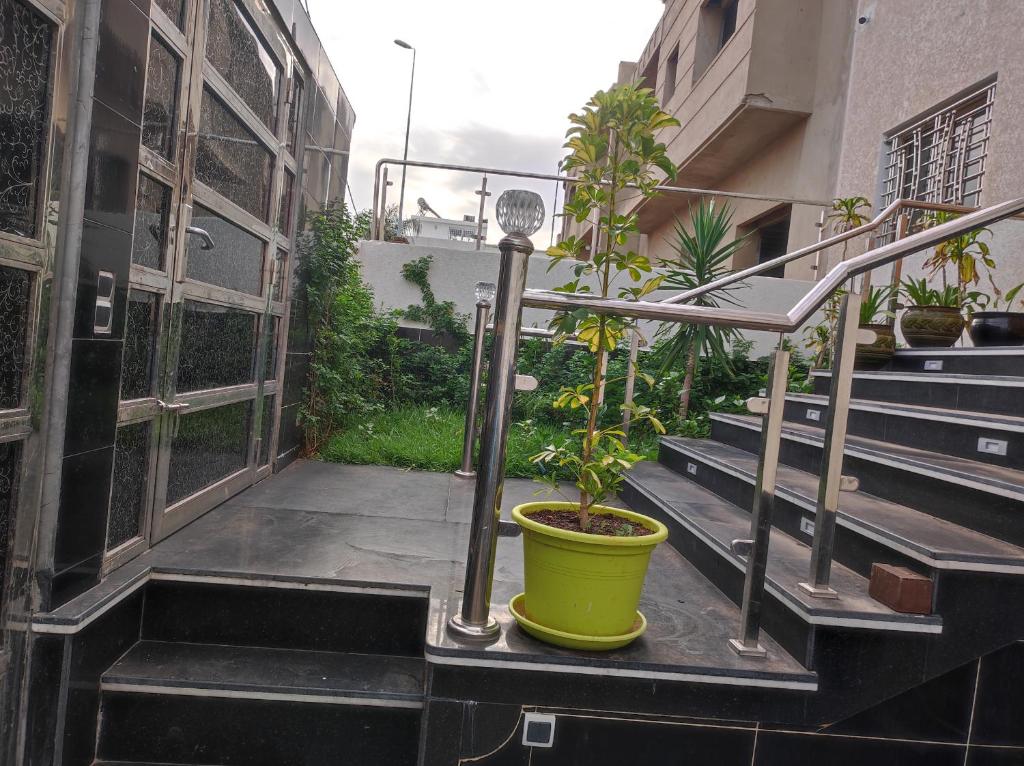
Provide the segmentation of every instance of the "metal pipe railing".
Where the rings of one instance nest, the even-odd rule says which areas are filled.
[[[733,551],[738,544],[749,543],[741,607],[739,639],[729,639],[730,646],[738,653],[744,656],[764,657],[768,654],[759,641],[762,604],[773,513],[785,399],[788,382],[790,352],[785,348],[784,337],[780,336],[777,348],[773,354],[768,373],[768,399],[757,401],[756,408],[763,413],[758,467],[756,476],[749,541],[733,541]]]
[[[444,170],[547,181],[554,181],[570,184],[592,183],[588,180],[562,174],[550,174],[482,167],[389,158],[383,158],[377,162],[375,169],[372,214],[372,221],[377,222],[380,214],[387,212],[382,203],[378,207],[378,200],[381,193],[381,174],[383,169],[386,178],[387,166],[392,165],[437,170]],[[681,187],[662,184],[655,187],[659,193],[701,195],[779,203],[814,206],[829,206],[831,202],[718,190],[712,190],[694,187]],[[383,227],[371,226],[374,231],[383,231]],[[633,183],[626,188],[638,188]]]
[[[464,430],[463,450],[460,470],[455,470],[455,475],[464,478],[474,477],[476,473],[473,467],[473,453],[475,445],[476,423],[482,374],[486,330],[491,305],[488,300],[479,300],[476,304],[476,315],[470,384]]]
[[[500,243],[501,261],[495,313],[495,340],[490,359],[490,381],[487,392],[463,597],[460,611],[449,620],[449,630],[463,638],[492,639],[500,630],[490,614],[490,595],[498,532],[507,434],[516,363],[522,307],[569,311],[582,308],[601,314],[661,321],[718,325],[751,330],[768,330],[783,334],[797,331],[841,285],[861,275],[967,232],[1024,212],[1024,197],[968,213],[955,220],[925,230],[838,264],[785,314],[721,307],[706,307],[675,303],[605,299],[583,294],[570,294],[524,289],[532,245],[526,237],[510,235]],[[827,595],[839,493],[843,485],[842,468],[855,346],[858,340],[857,317],[860,294],[852,287],[844,298],[826,433],[826,456],[822,467],[811,573],[804,589],[817,595]],[[763,596],[782,417],[788,369],[788,354],[780,343],[771,368],[771,397],[761,405],[766,417],[763,427],[756,506],[752,526],[749,544],[741,617],[740,638],[732,642],[740,653],[763,655],[759,642],[759,606]]]
[[[480,443],[480,464],[477,472],[462,604],[459,612],[450,619],[448,629],[464,638],[485,640],[495,637],[501,630],[490,614],[490,601],[500,517],[508,427],[515,382],[516,356],[519,339],[523,296],[530,257],[534,249],[529,239],[521,235],[508,235],[498,244],[501,258],[494,305],[494,340],[490,356],[488,385],[486,390],[484,420]]]

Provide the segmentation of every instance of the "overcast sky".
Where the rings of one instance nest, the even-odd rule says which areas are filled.
[[[402,157],[412,53],[393,44],[398,37],[417,47],[416,72],[409,159],[554,173],[564,151],[561,147],[569,113],[581,107],[592,93],[613,83],[620,60],[637,60],[652,33],[664,6],[660,0],[420,0],[379,0],[355,3],[332,0],[309,0],[310,15],[356,113],[349,180],[358,208],[371,205],[374,164],[382,157]],[[408,171],[405,215],[417,212],[416,199],[423,196],[442,216],[456,218],[477,213],[479,176],[443,171]],[[549,214],[555,185],[496,178],[489,180],[490,205],[504,188],[532,188],[542,193]],[[397,201],[400,180],[395,170],[389,199]],[[502,235],[493,226],[488,240],[495,242]],[[550,232],[550,218],[542,231]]]

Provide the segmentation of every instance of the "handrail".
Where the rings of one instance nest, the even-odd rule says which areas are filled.
[[[697,306],[665,301],[635,301],[599,298],[586,294],[529,289],[524,292],[523,305],[528,307],[562,311],[584,308],[599,314],[624,316],[639,319],[725,326],[741,329],[789,333],[796,332],[828,299],[846,280],[967,232],[1024,212],[1024,198],[1018,198],[969,213],[946,223],[932,227],[838,264],[821,280],[786,314],[764,312],[738,308]]]
[[[771,270],[813,254],[821,252],[831,247],[875,231],[891,216],[905,209],[927,210],[941,212],[969,213],[978,212],[978,208],[908,199],[900,199],[891,203],[873,219],[866,223],[760,264],[730,274],[711,283],[694,288],[662,300],[661,302],[670,304],[681,303]]]
[[[388,165],[395,165],[428,169],[461,171],[481,174],[551,181],[574,184],[591,183],[587,180],[572,176],[557,174],[548,174],[492,168],[389,158],[381,158],[375,166],[372,211],[372,221],[376,222],[381,211],[381,169]],[[736,192],[660,184],[655,189],[661,193],[674,193],[708,195],[721,197],[804,205],[819,207],[827,207],[832,203],[823,201]],[[635,184],[630,184],[627,188],[637,188]],[[373,227],[372,231],[376,234],[379,228]],[[601,185],[608,185],[607,181]]]

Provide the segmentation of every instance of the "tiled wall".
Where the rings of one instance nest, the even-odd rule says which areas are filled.
[[[98,582],[103,553],[115,442],[119,384],[136,195],[149,23],[149,0],[103,0],[99,32],[83,228],[67,407],[63,466],[54,555],[51,604],[61,603]],[[113,325],[110,335],[93,333],[98,274],[101,270],[116,274]]]
[[[449,766],[464,758],[482,766],[538,766],[574,764],[605,766],[639,763],[697,766],[802,766],[814,764],[837,766],[999,766],[1024,763],[1024,695],[1020,691],[1024,675],[1024,642],[1018,642],[834,725],[820,728],[662,716],[650,717],[621,712],[599,712],[579,710],[544,710],[558,716],[552,748],[530,748],[522,745],[522,710],[517,706],[430,700],[428,707],[424,766]]]

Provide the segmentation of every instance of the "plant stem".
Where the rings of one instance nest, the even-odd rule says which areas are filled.
[[[686,367],[683,385],[680,394],[678,417],[681,422],[687,418],[691,397],[693,382],[695,377],[696,371],[698,351],[698,345],[696,337],[691,343],[687,358]]]

